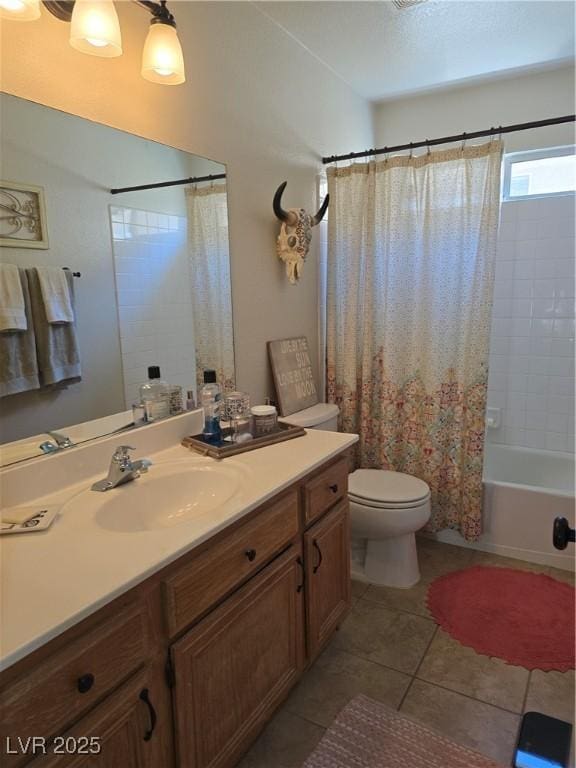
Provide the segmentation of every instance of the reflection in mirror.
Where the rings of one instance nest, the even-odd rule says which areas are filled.
[[[169,411],[172,415],[196,397],[204,369],[214,368],[222,388],[234,388],[234,361],[225,167],[221,164],[5,94],[0,94],[2,170],[0,185],[0,294],[9,297],[0,308],[0,455],[1,465],[54,452],[102,435],[131,428],[150,365],[157,366],[170,389]],[[20,299],[25,306],[20,315],[6,312],[7,305]],[[113,194],[125,187],[149,187]],[[182,183],[200,177],[208,181]]]

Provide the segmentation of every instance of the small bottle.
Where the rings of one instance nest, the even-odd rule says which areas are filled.
[[[206,442],[215,443],[220,443],[222,435],[220,421],[221,390],[216,381],[216,370],[204,370],[204,385],[202,388],[200,397],[202,406],[204,410],[204,422],[203,437]]]
[[[188,411],[195,410],[196,408],[195,398],[195,394],[193,390],[188,390],[187,393],[186,406],[186,410]]]
[[[149,366],[148,371],[149,381],[140,387],[140,398],[145,410],[145,417],[147,422],[151,422],[170,416],[169,385],[161,379],[159,366]]]

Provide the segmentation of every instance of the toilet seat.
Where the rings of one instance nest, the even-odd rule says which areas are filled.
[[[428,502],[430,498],[430,492],[428,495],[419,500],[410,502],[400,503],[375,501],[373,500],[360,497],[349,494],[348,497],[350,501],[365,507],[368,507],[375,510],[379,509],[386,510],[411,510],[420,507]]]
[[[349,499],[359,504],[375,508],[390,509],[408,509],[420,506],[430,498],[430,489],[424,481],[404,473],[386,470],[368,469],[358,469],[349,476]]]

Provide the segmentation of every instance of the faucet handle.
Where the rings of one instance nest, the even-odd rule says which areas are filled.
[[[120,463],[129,459],[129,451],[135,450],[135,448],[131,446],[125,445],[121,445],[116,448],[112,458],[114,462],[115,461]]]

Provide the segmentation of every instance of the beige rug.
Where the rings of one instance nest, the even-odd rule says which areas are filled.
[[[503,768],[500,764],[466,747],[456,744],[437,732],[361,694],[352,700],[338,715],[302,768]]]

